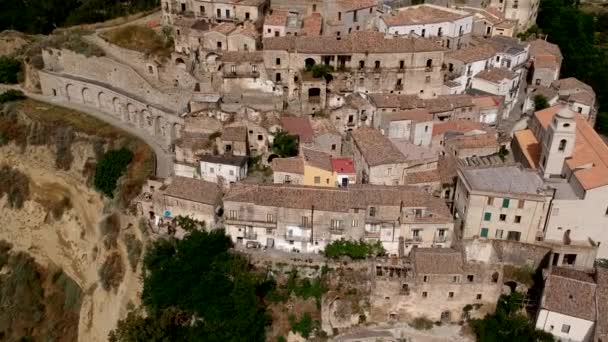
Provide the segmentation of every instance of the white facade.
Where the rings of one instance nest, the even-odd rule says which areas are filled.
[[[494,82],[484,79],[477,77],[473,78],[472,84],[472,88],[480,90],[490,94],[504,96],[505,100],[505,112],[508,113],[512,110],[514,105],[516,101],[514,101],[517,96],[520,82],[520,78],[519,76],[512,79],[503,79],[498,82]]]
[[[562,314],[557,312],[549,311],[545,309],[541,309],[537,318],[536,325],[536,329],[542,330],[552,334],[557,340],[576,342],[590,341],[593,334],[595,324],[594,322],[571,316]]]
[[[201,178],[206,181],[217,183],[223,180],[224,182],[233,183],[237,182],[243,179],[247,176],[247,162],[242,166],[237,165],[225,164],[216,162],[200,161]]]

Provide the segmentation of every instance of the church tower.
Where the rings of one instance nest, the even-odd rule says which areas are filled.
[[[562,174],[563,166],[566,158],[571,157],[575,146],[576,134],[576,113],[564,106],[554,116],[542,140],[542,149],[540,166],[545,178]]]

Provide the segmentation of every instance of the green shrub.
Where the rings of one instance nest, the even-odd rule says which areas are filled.
[[[14,58],[6,56],[0,56],[0,83],[9,84],[14,84],[18,83],[18,76],[21,71],[21,62]]]
[[[341,240],[336,240],[326,246],[324,252],[326,257],[331,258],[339,258],[343,256],[347,256],[353,259],[364,259],[368,257],[373,257],[383,255],[385,251],[381,243],[378,241],[374,243],[370,243],[360,240],[361,241]]]
[[[306,312],[301,316],[298,321],[294,314],[289,315],[289,319],[291,330],[300,334],[303,338],[308,338],[315,328],[315,323],[312,319],[310,313]]]
[[[3,104],[9,102],[25,99],[27,97],[21,92],[23,91],[10,89],[0,94],[0,104]]]
[[[137,239],[134,234],[126,234],[124,237],[124,241],[126,246],[128,257],[129,262],[133,271],[135,272],[143,250],[143,245],[141,241]]]
[[[8,203],[9,207],[19,209],[23,207],[24,202],[28,200],[30,196],[29,177],[20,171],[4,164],[0,169],[0,198],[6,194],[8,197]]]
[[[107,196],[113,199],[115,188],[116,190],[118,180],[126,170],[133,157],[133,153],[128,149],[124,147],[118,150],[111,150],[105,153],[96,168],[94,179],[94,184],[95,188]]]
[[[433,322],[427,318],[425,317],[418,317],[408,324],[414,328],[414,329],[419,330],[429,330],[433,328]]]
[[[100,278],[100,282],[103,289],[107,291],[118,288],[124,276],[124,269],[121,257],[119,253],[115,252],[108,256],[98,272]]]

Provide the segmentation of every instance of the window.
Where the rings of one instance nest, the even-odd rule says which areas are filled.
[[[248,12],[245,13],[245,18],[246,20],[250,19],[250,13]]]
[[[180,30],[178,29],[177,28],[176,32],[178,36],[181,34]]]
[[[217,49],[222,49],[222,42],[217,42]]]
[[[229,213],[229,219],[233,219],[233,220],[237,219],[238,215],[237,211],[235,210],[230,210]]]
[[[563,261],[562,265],[563,264],[568,265],[575,265],[576,259],[577,254],[564,254]]]
[[[487,212],[485,213],[484,214],[484,221],[491,221],[491,213]]]
[[[351,226],[353,227],[357,227],[358,225],[358,220],[353,219],[352,222]]]
[[[281,63],[281,59],[280,58],[276,58],[275,64],[278,65],[282,64]]]
[[[307,227],[308,225],[308,217],[306,216],[302,216],[301,218],[301,222],[303,227]]]
[[[270,29],[271,28],[267,29],[267,33],[271,33],[273,31]]]
[[[374,217],[376,213],[376,208],[374,207],[370,207],[369,210],[369,215],[370,217]]]
[[[474,275],[467,275],[467,281],[469,282],[473,282],[474,280]]]
[[[428,70],[432,68],[432,59],[428,59],[426,62],[426,69]]]
[[[316,184],[320,184],[320,178],[319,176],[315,176],[314,179],[314,183]]]
[[[562,151],[561,152],[565,151],[566,146],[567,144],[567,140],[563,139],[559,141],[558,151]]]
[[[271,223],[274,222],[274,218],[272,214],[267,214],[267,222]]]
[[[421,233],[420,235],[421,229],[413,229],[412,231],[412,235],[414,238],[418,238],[421,237]]]
[[[504,222],[505,220],[506,222],[506,214],[500,214],[499,219],[499,220]]]
[[[217,17],[220,18],[221,18],[221,9],[217,9],[216,14],[217,12]]]
[[[460,281],[460,277],[458,276],[453,276],[452,282],[454,283],[458,283]]]
[[[230,18],[231,12],[230,14],[230,10],[226,9],[228,10],[225,10],[226,16],[228,18]]]
[[[428,297],[428,293],[425,291],[423,292],[422,293],[422,298],[427,298]]]
[[[440,27],[439,26],[437,36],[440,37],[442,36],[442,28]]]
[[[494,201],[494,197],[488,197],[487,200],[487,205],[493,205]]]
[[[258,133],[257,140],[259,141],[263,141],[263,135],[259,134]]]
[[[509,208],[510,199],[503,199],[502,208]]]
[[[521,223],[521,216],[517,215],[516,215],[514,219],[514,223],[518,223],[517,224]]]
[[[391,175],[392,173],[392,168],[387,168],[387,175]]]
[[[570,325],[563,324],[561,328],[561,332],[566,334],[569,333],[570,329]]]
[[[274,34],[275,37],[279,37],[280,36],[280,32],[279,31],[275,31]]]
[[[379,69],[381,65],[381,62],[379,61],[375,61],[375,69]]]
[[[481,228],[481,230],[480,237],[487,238],[488,236],[488,228]]]
[[[281,75],[280,73],[276,73],[275,78],[276,82],[281,82]]]
[[[209,171],[212,175],[214,173],[214,169],[212,166],[209,170]]]
[[[365,67],[365,61],[359,61],[359,68],[362,69]]]
[[[332,144],[331,146],[331,150],[334,151],[335,151],[337,147],[336,148],[336,144]]]
[[[476,297],[477,300],[481,300],[482,298],[482,294],[477,294]]]
[[[495,234],[495,238],[498,239],[502,239],[503,237],[503,230],[501,229],[497,229]]]
[[[448,295],[449,300],[450,299],[454,298],[454,292],[449,292]]]
[[[290,175],[285,175],[284,179],[284,183],[289,183],[291,182]]]
[[[229,170],[229,174],[230,176],[234,176],[234,170]]]
[[[405,63],[404,59],[403,61],[402,59],[399,63],[399,67],[400,69],[404,69]]]
[[[525,200],[519,200],[518,203],[518,209],[522,209],[524,208]]]
[[[421,33],[421,37],[425,37],[426,29],[422,29]]]
[[[331,224],[331,228],[338,229],[340,229],[342,226],[342,222],[343,221],[339,220],[332,219],[330,223]]]
[[[509,231],[507,236],[507,240],[517,241],[521,241],[520,240],[521,233],[516,231]]]
[[[230,68],[232,73],[236,73],[236,66],[234,65],[233,64]]]
[[[152,66],[148,66],[148,72],[151,74],[155,73],[154,72],[154,70]]]
[[[429,277],[425,275],[424,277],[423,275],[423,282],[428,282],[429,278]]]
[[[338,12],[338,20],[340,21],[342,18],[342,13],[340,12]]]
[[[315,12],[317,11],[317,6],[318,5],[314,4],[312,6],[312,11]]]
[[[430,83],[431,81],[431,76],[426,76],[425,79],[425,83]]]

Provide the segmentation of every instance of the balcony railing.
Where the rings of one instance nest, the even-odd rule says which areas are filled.
[[[417,243],[422,242],[422,237],[420,236],[412,236],[408,238],[406,238],[406,242],[410,242]]]
[[[330,227],[329,230],[331,234],[338,234],[340,235],[344,233],[344,228]]]
[[[258,71],[241,72],[233,71],[229,71],[231,72],[224,73],[223,77],[226,78],[258,78],[260,75]]]
[[[300,235],[295,235],[287,233],[285,236],[285,239],[289,241],[299,241],[303,242],[310,241],[310,236]]]
[[[244,239],[251,240],[257,240],[257,233],[253,232],[245,232],[244,237]]]
[[[446,235],[440,236],[435,236],[434,240],[439,243],[443,243],[447,241],[447,233]]]
[[[364,234],[365,237],[372,238],[379,238],[380,236],[380,231],[365,231]]]

